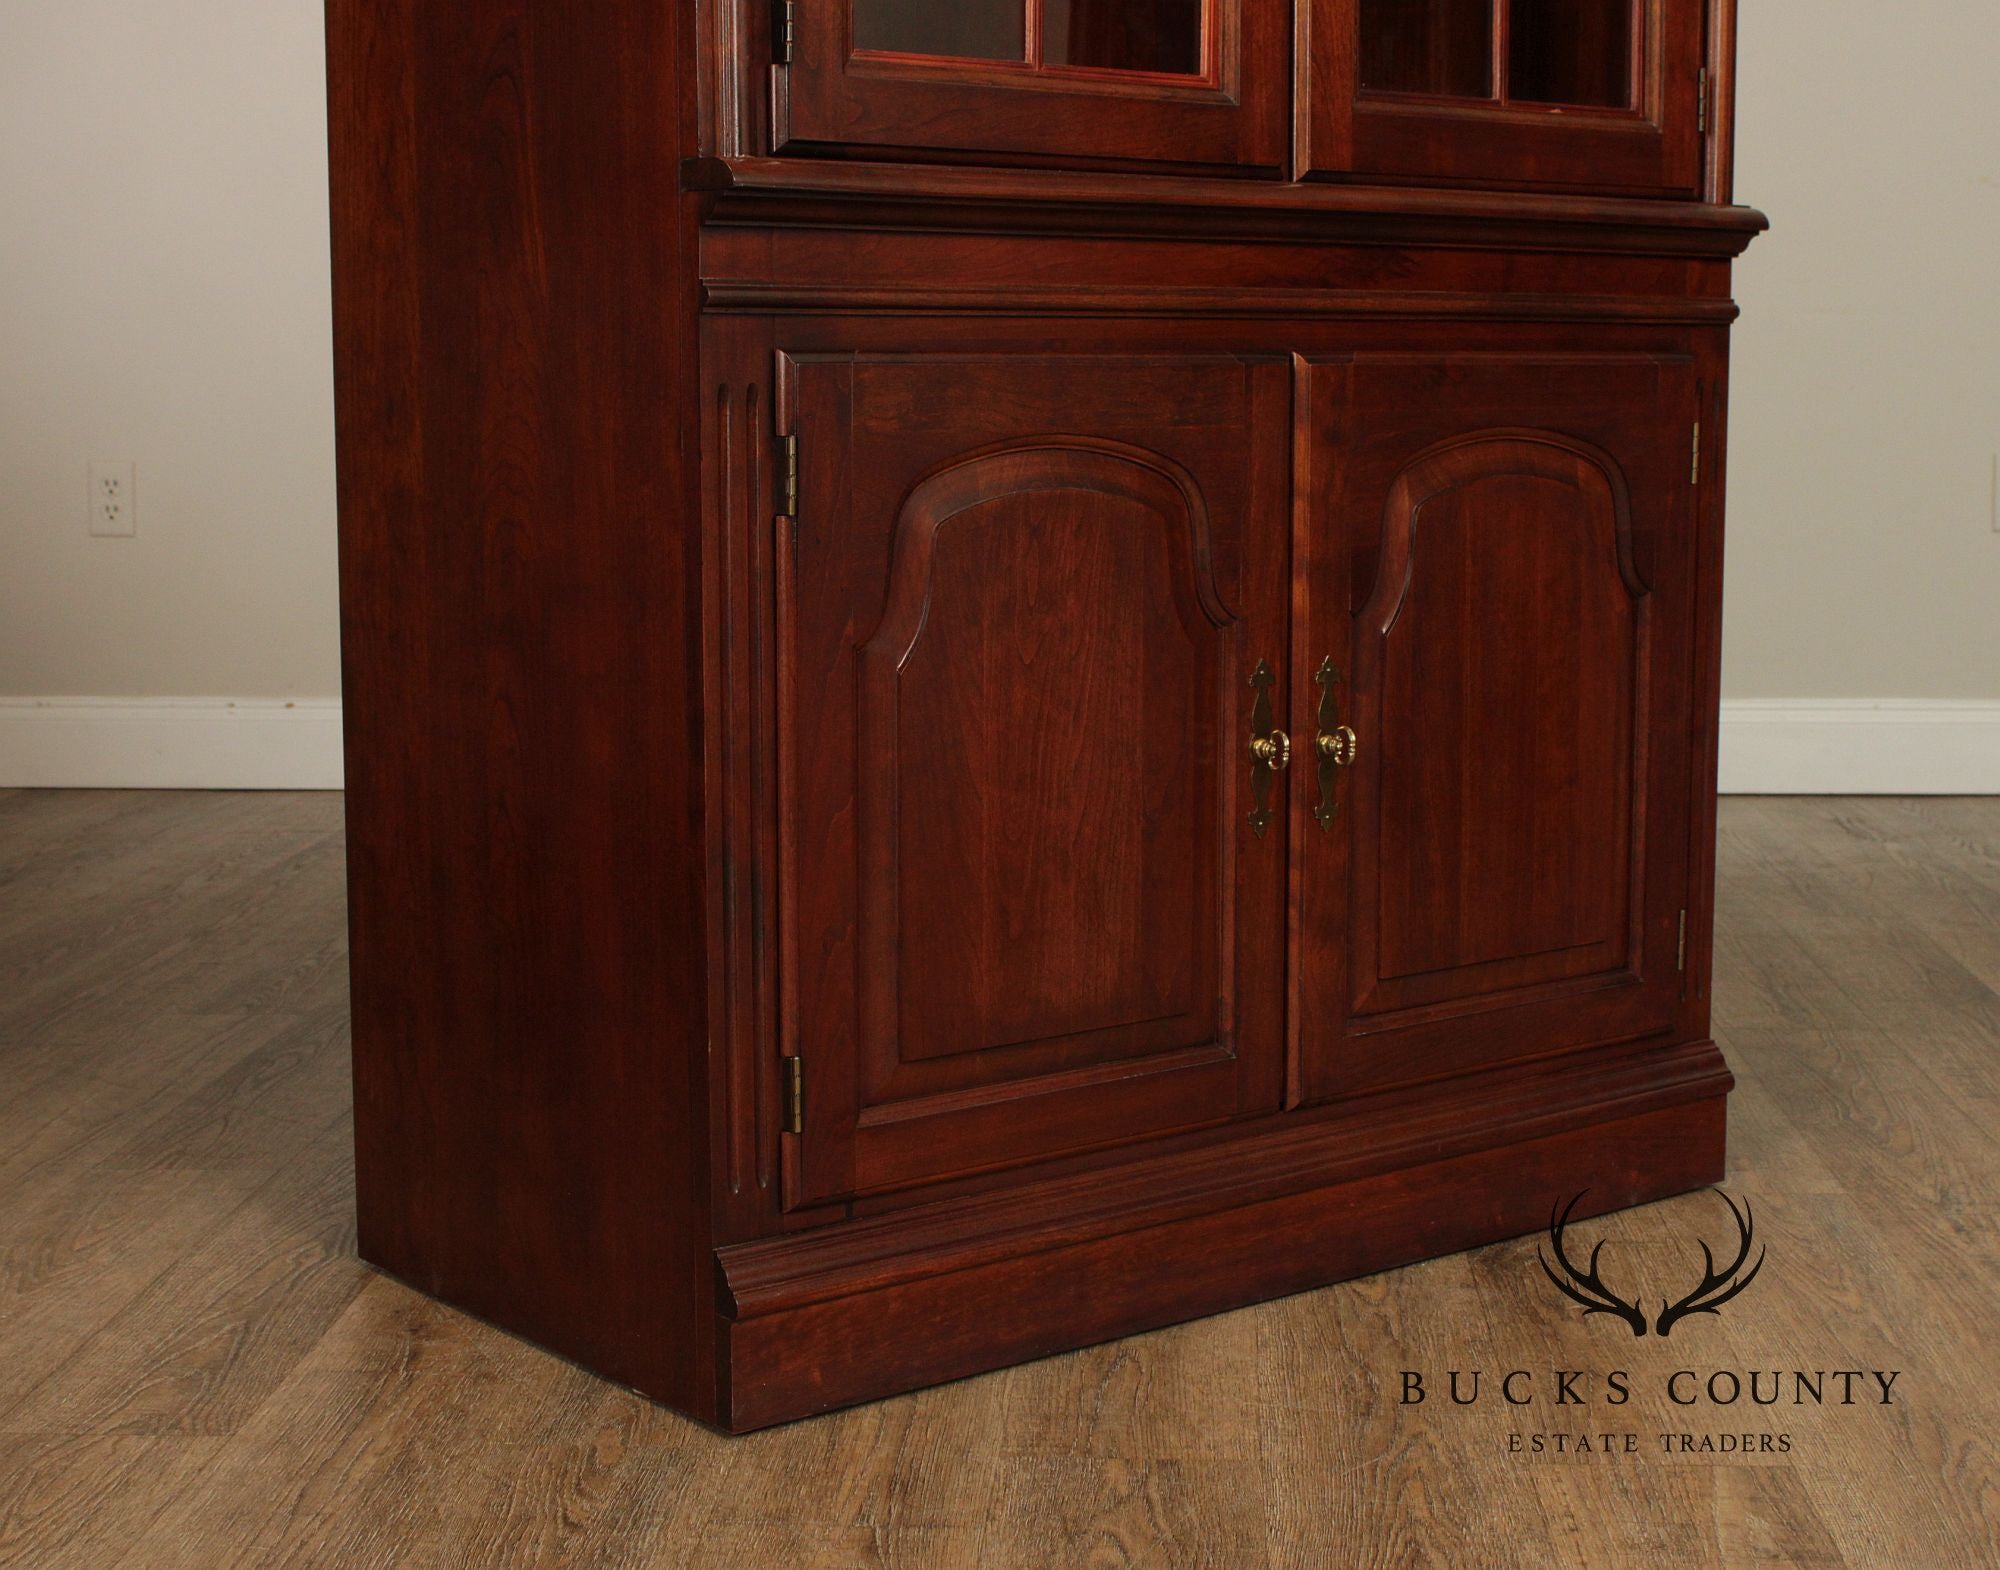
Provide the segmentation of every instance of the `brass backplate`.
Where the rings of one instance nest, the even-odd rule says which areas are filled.
[[[1320,691],[1314,755],[1317,763],[1318,802],[1314,810],[1315,819],[1323,831],[1330,831],[1337,817],[1337,784],[1340,770],[1354,761],[1355,734],[1340,721],[1337,690],[1344,677],[1328,655],[1313,678]]]
[[[1253,807],[1248,820],[1255,833],[1261,838],[1275,818],[1271,803],[1277,774],[1289,763],[1290,741],[1277,727],[1271,698],[1275,677],[1267,662],[1260,660],[1249,682],[1256,695],[1253,707],[1249,750],[1252,761],[1251,779]]]

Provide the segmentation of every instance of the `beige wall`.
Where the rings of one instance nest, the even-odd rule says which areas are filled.
[[[1765,208],[1775,224],[1741,263],[1733,397],[1725,689],[1728,698],[1913,697],[2000,699],[2000,533],[1994,532],[1994,455],[2000,444],[2000,19],[1991,0],[1743,0],[1738,199]]]
[[[0,0],[0,695],[319,697],[337,692],[320,10],[307,0]],[[1745,259],[1734,422],[1727,687],[1730,697],[2000,697],[2000,534],[1993,533],[1993,453],[2000,444],[2000,45],[1989,1],[1744,0],[1741,196],[1770,210],[1777,226]],[[91,458],[138,460],[140,537],[94,541],[84,527],[85,467]]]
[[[317,0],[0,0],[0,695],[311,697],[338,693],[322,26]],[[92,459],[136,460],[140,534],[130,541],[89,538],[86,521],[87,466]]]

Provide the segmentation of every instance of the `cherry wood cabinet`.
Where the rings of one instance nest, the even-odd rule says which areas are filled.
[[[747,1430],[1525,1232],[1584,1189],[1579,1215],[1683,1191],[1722,1174],[1728,1072],[1708,1033],[1730,268],[1764,221],[1731,201],[1732,8],[1683,0],[807,0],[549,6],[329,0],[359,1244],[378,1267],[727,1430]]]

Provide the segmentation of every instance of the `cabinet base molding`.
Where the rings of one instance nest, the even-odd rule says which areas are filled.
[[[1726,1097],[1733,1082],[1713,1042],[1605,1054],[1587,1068],[1561,1058],[1428,1090],[1412,1118],[1410,1091],[1361,1099],[1310,1124],[1053,1181],[717,1251],[722,1277],[720,1427],[745,1432],[1541,1230],[1553,1204],[1588,1190],[1576,1214],[1595,1215],[1717,1182],[1724,1170]]]

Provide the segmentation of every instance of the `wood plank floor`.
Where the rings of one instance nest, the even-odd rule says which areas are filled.
[[[735,1442],[721,1439],[373,1275],[352,1257],[339,800],[336,796],[0,793],[0,1564],[85,1570],[540,1566],[1281,1567],[2000,1566],[2000,1246],[2000,1162],[2000,800],[1732,801],[1724,806],[1717,1031],[1737,1068],[1730,1189],[1752,1201],[1770,1256],[1759,1280],[1723,1313],[1644,1341],[1555,1301],[1527,1239]],[[1719,1200],[1694,1195],[1589,1226],[1615,1279],[1692,1284],[1699,1238],[1728,1235]],[[1660,1386],[1676,1370],[1896,1370],[1890,1405],[1863,1379],[1854,1405],[1674,1406]],[[1509,1439],[1536,1433],[1637,1434],[1637,1454],[1511,1454]],[[1629,1373],[1630,1402],[1555,1407],[1553,1369]],[[1748,1451],[1663,1455],[1661,1434],[1750,1435]],[[1442,1394],[1450,1370],[1484,1373],[1481,1402],[1454,1408]],[[1535,1405],[1509,1408],[1494,1386],[1512,1368],[1534,1372]],[[1401,1370],[1424,1371],[1430,1400],[1401,1405]]]

